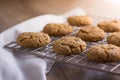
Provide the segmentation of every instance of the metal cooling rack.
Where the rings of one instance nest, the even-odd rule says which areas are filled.
[[[17,42],[12,42],[4,46],[4,48],[6,48],[10,50],[14,51],[19,54],[19,52],[21,56],[22,55],[21,53],[30,55],[34,55],[41,58],[45,58],[50,60],[57,61],[67,64],[75,65],[76,66],[85,68],[99,71],[106,72],[113,74],[120,75],[120,62],[108,63],[101,63],[89,61],[86,56],[86,52],[90,46],[98,44],[106,44],[106,38],[102,41],[96,42],[97,43],[93,42],[87,42],[87,49],[81,53],[77,55],[66,56],[62,55],[57,55],[57,54],[53,52],[52,45],[54,41],[60,38],[61,37],[51,37],[52,41],[51,43],[50,43],[46,46],[41,47],[36,49],[34,48],[31,49],[22,47],[19,45],[15,43]],[[93,17],[95,21],[94,24],[95,24],[100,21],[102,20],[106,20],[109,18],[104,18],[98,17],[94,16],[96,17]],[[66,36],[74,36],[79,28],[77,27],[75,27],[74,32]],[[106,33],[106,37],[108,35],[108,33]]]

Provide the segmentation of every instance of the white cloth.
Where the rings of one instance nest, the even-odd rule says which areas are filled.
[[[57,16],[48,14],[46,15],[39,16],[35,18],[29,20],[15,26],[5,31],[0,34],[0,80],[46,80],[46,62],[42,59],[35,57],[26,56],[22,57],[23,56],[19,57],[15,57],[12,52],[9,52],[3,48],[4,45],[13,41],[15,41],[17,36],[22,32],[37,32],[41,31],[44,26],[48,23],[64,23],[66,22],[66,18],[67,16],[76,15],[85,15],[85,12],[83,10],[79,9],[75,9],[71,11],[62,15]]]

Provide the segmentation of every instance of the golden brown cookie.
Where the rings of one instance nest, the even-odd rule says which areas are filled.
[[[60,24],[50,23],[52,24],[48,24],[44,27],[43,32],[51,36],[63,36],[69,34],[73,32],[73,27],[69,25],[65,24]]]
[[[115,32],[113,33],[112,33],[107,37],[107,41],[109,44],[113,44],[120,47],[120,32]]]
[[[82,28],[78,31],[76,36],[80,38],[85,41],[90,42],[94,42],[98,41],[103,40],[105,36],[105,32],[101,29],[97,27],[84,27]]]
[[[87,56],[90,60],[100,62],[111,62],[120,61],[120,48],[114,45],[110,44],[98,44],[100,45],[96,45],[91,47],[90,48],[87,52]]]
[[[40,33],[36,32],[25,32],[23,33],[22,33],[18,36],[16,41],[17,43],[18,44],[24,47],[29,48],[35,48],[44,46],[48,44],[49,42],[50,44],[51,39],[50,38],[47,34],[43,33],[38,32]]]
[[[88,16],[71,16],[67,18],[67,21],[70,25],[75,26],[87,26],[92,25],[92,18]]]
[[[71,36],[69,37],[64,37],[58,40],[53,43],[53,51],[58,54],[63,55],[67,55],[78,54],[82,52],[82,51],[86,49],[86,43],[79,38]]]
[[[115,32],[120,31],[120,21],[114,20],[110,20],[112,21],[103,21],[99,23],[98,22],[98,27],[102,29],[106,32]]]

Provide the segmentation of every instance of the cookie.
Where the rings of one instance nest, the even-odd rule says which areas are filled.
[[[53,43],[53,51],[58,54],[63,55],[69,55],[78,54],[85,50],[86,48],[86,43],[79,38],[71,36],[67,37],[62,37],[61,39],[57,40]]]
[[[107,37],[107,41],[109,44],[113,44],[120,47],[120,32],[115,32],[113,33],[112,33]]]
[[[103,40],[105,36],[105,32],[101,29],[97,27],[85,27],[81,28],[77,33],[76,36],[80,38],[85,41],[90,42],[94,42]]]
[[[70,25],[75,26],[79,26],[77,27],[82,26],[87,26],[92,25],[92,18],[88,16],[71,16],[67,18],[67,21]]]
[[[64,36],[73,32],[73,27],[69,25],[65,24],[60,24],[50,23],[52,24],[48,24],[44,27],[43,32],[51,36]]]
[[[98,27],[102,29],[106,32],[115,32],[120,31],[120,21],[114,20],[110,20],[112,21],[103,21],[99,23],[98,22]]]
[[[35,32],[26,32],[22,33],[18,36],[16,41],[17,43],[18,44],[24,47],[29,48],[36,48],[44,46],[48,44],[49,42],[50,44],[51,39],[50,38],[47,34],[43,33]]]
[[[115,62],[120,61],[120,48],[114,45],[110,44],[100,44],[98,45],[97,45],[90,47],[88,51],[87,52],[87,56],[90,60],[100,62]]]

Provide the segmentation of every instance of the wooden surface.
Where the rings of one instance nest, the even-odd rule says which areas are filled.
[[[49,73],[48,72],[47,79],[50,80],[120,80],[120,77],[118,76],[113,75],[106,73],[95,71],[86,69],[79,67],[74,66],[65,64],[63,63],[61,63],[57,62],[59,63],[55,63],[53,67]]]
[[[77,0],[0,0],[0,32],[4,31],[4,30],[13,26],[14,25],[19,23],[23,21],[31,18],[42,14],[47,13],[59,14],[64,12],[76,6]],[[55,64],[51,70],[47,75],[47,79],[50,80],[120,80],[120,77],[111,75],[110,74],[102,73],[90,70],[88,70],[81,68],[75,67],[73,66],[60,63],[55,63]]]
[[[57,0],[59,1],[53,0],[0,0],[0,32],[1,32],[6,29],[13,26],[14,25],[19,23],[23,21],[39,15],[44,14],[50,13],[53,14],[59,14],[64,12],[74,7],[76,5],[72,4],[71,6],[71,2],[74,3],[75,3],[74,0]],[[67,3],[67,8],[66,6]]]

